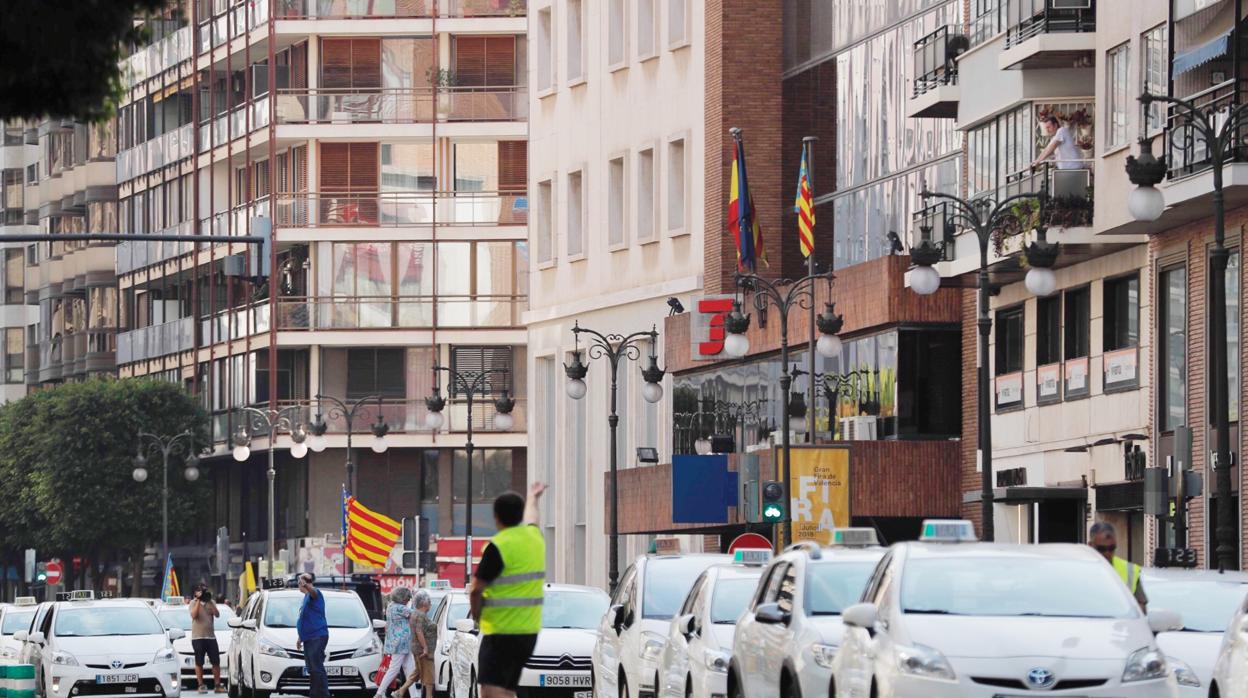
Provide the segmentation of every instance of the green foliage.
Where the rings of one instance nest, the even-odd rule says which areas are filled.
[[[86,121],[102,121],[113,114],[122,91],[119,63],[123,44],[142,41],[142,31],[134,26],[134,17],[159,10],[168,0],[5,0],[0,6],[0,78],[0,120],[11,118],[71,117]]]
[[[138,484],[132,478],[139,431],[170,436],[191,428],[196,434],[196,450],[210,444],[206,416],[200,403],[175,384],[161,381],[104,379],[63,385],[29,395],[0,409],[0,478],[11,485],[8,496],[0,499],[0,525],[8,534],[0,545],[12,550],[26,547],[70,553],[96,553],[102,550],[136,550],[161,536],[161,456],[149,457],[149,480]],[[170,533],[187,531],[196,523],[210,490],[201,483],[188,483],[182,476],[182,457],[170,457]]]

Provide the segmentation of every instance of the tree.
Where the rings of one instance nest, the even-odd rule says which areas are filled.
[[[0,6],[0,96],[0,119],[58,117],[97,121],[111,116],[122,92],[120,65],[123,44],[140,42],[143,32],[133,24],[135,17],[158,10],[166,4],[166,0],[5,0]]]

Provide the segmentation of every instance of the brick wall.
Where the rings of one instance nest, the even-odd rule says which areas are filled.
[[[788,174],[789,180],[781,193],[783,217],[780,243],[784,249],[784,277],[796,278],[806,274],[797,237],[797,217],[792,205],[795,198],[803,138],[808,135],[817,137],[811,153],[815,197],[826,194],[836,189],[836,61],[827,60],[783,81],[784,102],[782,172]],[[818,209],[815,230],[815,258],[817,269],[830,269],[833,261],[833,219],[831,205]]]
[[[977,450],[978,428],[977,414],[978,396],[978,384],[976,370],[978,358],[977,307],[976,289],[958,290],[962,297],[961,309],[962,329],[962,365],[963,369],[962,394],[962,439],[960,443],[962,454],[962,488],[964,492],[981,491],[981,475],[977,469]],[[979,502],[962,504],[962,517],[973,522],[978,533],[982,534],[982,510]]]

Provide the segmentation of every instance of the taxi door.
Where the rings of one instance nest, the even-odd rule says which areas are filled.
[[[837,657],[839,664],[834,677],[838,691],[852,698],[857,697],[868,698],[874,674],[875,657],[881,640],[880,633],[886,634],[889,625],[888,616],[893,606],[889,601],[896,569],[892,565],[893,553],[888,553],[880,562],[861,598],[877,605],[879,621],[874,634],[866,629],[845,625],[842,648]]]
[[[42,642],[28,641],[29,655],[26,663],[34,665],[36,675],[36,690],[39,695],[49,695],[45,683],[46,671],[44,665],[44,654],[50,654],[47,650],[55,614],[55,604],[50,604],[41,617],[36,617],[37,626],[35,626],[36,631],[42,635]]]
[[[611,609],[615,610],[604,615],[599,627],[593,655],[594,689],[596,698],[620,698],[619,675],[621,658],[624,651],[629,626],[637,619],[629,616],[635,616],[637,605],[636,601],[637,571],[636,564],[628,568],[611,599]],[[612,625],[611,620],[614,615],[616,619],[616,625]]]
[[[693,656],[694,646],[699,637],[698,623],[701,619],[700,609],[705,607],[704,600],[710,585],[709,572],[703,572],[691,589],[680,610],[673,619],[670,626],[661,668],[660,689],[667,698],[683,698],[686,681],[696,669],[700,656]],[[688,619],[693,619],[694,627],[693,632],[685,634]],[[697,684],[695,680],[695,696]]]
[[[734,633],[733,656],[737,669],[736,680],[740,682],[742,693],[747,698],[758,698],[764,694],[763,672],[767,661],[766,655],[769,651],[782,652],[783,648],[768,649],[765,638],[772,632],[770,626],[757,620],[756,613],[761,606],[775,602],[781,583],[790,564],[786,561],[778,561],[768,570],[750,609],[741,619]]]

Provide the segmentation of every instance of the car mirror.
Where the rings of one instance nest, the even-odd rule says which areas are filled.
[[[1248,615],[1245,615],[1241,620],[1238,628],[1239,632],[1248,635]]]
[[[617,634],[621,632],[623,628],[623,606],[618,604],[610,607],[608,611],[605,619],[607,623]]]
[[[1182,630],[1183,626],[1182,619],[1179,613],[1165,609],[1150,610],[1147,614],[1148,625],[1154,634]]]
[[[29,634],[28,641],[38,644],[44,644],[46,640],[44,633],[38,631]]]
[[[372,627],[377,630],[385,629],[387,624],[385,620],[375,619],[372,622]]]
[[[167,631],[168,638],[172,641],[180,640],[186,637],[186,631],[180,628],[172,628]]]
[[[26,642],[29,637],[28,631],[24,630],[19,630],[12,635],[13,639],[19,642]]]
[[[251,630],[255,630],[257,627],[257,621],[254,619],[249,619],[242,621],[241,626],[244,629]]]
[[[755,611],[755,620],[760,623],[767,624],[787,624],[790,618],[788,614],[781,610],[778,604],[774,603],[759,605]]]
[[[475,634],[477,630],[475,622],[471,618],[466,618],[455,621],[455,628],[456,632]]]
[[[691,614],[687,614],[678,618],[678,628],[682,635],[688,638],[694,635],[697,631],[697,620],[695,615]]]
[[[861,628],[870,631],[874,629],[878,619],[878,608],[873,603],[859,603],[850,606],[845,609],[842,614],[842,619],[845,625]]]
[[[227,620],[228,627],[236,629],[242,627],[243,621],[240,617],[232,617]]]

